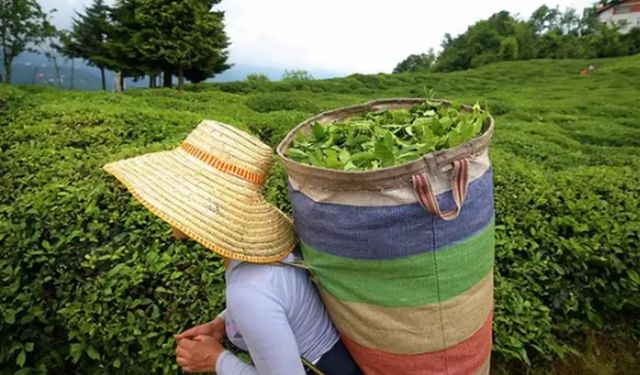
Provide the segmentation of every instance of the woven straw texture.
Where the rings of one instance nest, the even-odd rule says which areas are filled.
[[[272,149],[255,138],[232,127],[218,122],[205,120],[197,127],[177,149],[148,154],[107,164],[103,168],[123,183],[137,200],[153,213],[207,248],[225,257],[256,263],[266,263],[280,260],[290,253],[297,244],[291,220],[276,208],[265,202],[260,190],[272,163]]]
[[[488,130],[477,139],[453,149],[426,156],[420,161],[378,171],[354,172],[333,171],[286,161],[290,182],[289,189],[296,227],[305,261],[311,268],[326,306],[347,347],[362,370],[367,374],[428,374],[467,375],[488,373],[492,343],[494,237],[493,175],[487,151],[493,125],[492,119]],[[431,181],[434,198],[443,211],[456,207],[452,191],[451,164],[462,158],[468,166],[468,183],[466,196],[458,216],[452,220],[445,220],[427,211],[417,196],[411,177],[417,173],[426,174]],[[322,124],[350,115],[381,109],[409,107],[423,101],[415,99],[389,99],[329,112],[312,118]],[[285,160],[286,150],[297,131],[305,131],[310,124],[309,119],[297,127],[278,148],[279,156]]]

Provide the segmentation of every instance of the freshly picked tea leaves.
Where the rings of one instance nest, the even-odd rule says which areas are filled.
[[[352,171],[364,171],[393,166],[417,159],[424,155],[438,150],[455,147],[477,137],[484,129],[484,125],[489,116],[488,112],[481,110],[479,104],[474,105],[471,111],[465,111],[460,104],[444,105],[438,102],[428,100],[421,104],[408,109],[392,110],[368,113],[324,126],[317,123],[313,125],[309,136],[299,133],[292,145],[285,153],[288,157],[298,162],[325,168]]]

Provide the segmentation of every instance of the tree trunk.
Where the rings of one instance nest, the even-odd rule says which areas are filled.
[[[154,87],[155,76],[152,74],[150,74],[148,78],[149,80],[149,84],[148,86],[151,90],[151,88],[155,88]]]
[[[99,66],[99,68],[101,72],[101,78],[102,90],[105,91],[106,91],[106,86],[105,73],[105,69],[103,66]]]
[[[3,45],[2,53],[3,57],[3,62],[5,70],[4,82],[6,83],[10,83],[11,79],[11,74],[12,56],[10,56],[7,52]],[[2,77],[0,74],[0,82],[3,82]]]
[[[72,58],[71,61],[71,69],[70,86],[70,90],[73,90],[74,88],[74,63],[75,59]]]
[[[172,74],[170,70],[164,70],[163,77],[163,87],[168,88],[172,87]]]
[[[121,75],[122,73],[118,71],[119,72],[115,72],[114,77],[114,91],[117,92],[122,92],[123,90],[121,83]]]
[[[12,60],[9,60],[7,64],[6,62],[5,69],[5,83],[10,84],[11,84],[12,74]]]
[[[184,86],[184,70],[183,68],[179,68],[178,75],[178,88],[181,92],[183,90]]]
[[[56,76],[56,81],[57,85],[59,88],[63,88],[62,83],[63,85],[62,79],[60,73],[60,69],[58,64],[57,59],[54,55],[51,59],[52,62],[54,67],[54,71]]]
[[[124,74],[121,72],[120,71],[119,78],[119,83],[120,89],[123,93],[124,92],[126,88],[125,89]]]

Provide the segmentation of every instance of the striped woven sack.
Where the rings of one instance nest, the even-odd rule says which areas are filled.
[[[347,347],[365,374],[448,374],[453,375],[488,374],[492,342],[494,227],[493,183],[488,150],[494,126],[491,117],[482,136],[460,146],[426,155],[419,160],[394,167],[364,172],[348,172],[315,167],[294,162],[284,155],[298,132],[308,133],[313,123],[325,124],[362,113],[382,110],[406,108],[422,103],[424,99],[385,99],[323,113],[304,122],[293,129],[278,147],[278,154],[288,171],[290,200],[293,206],[294,221],[305,262],[311,268],[326,306]]]

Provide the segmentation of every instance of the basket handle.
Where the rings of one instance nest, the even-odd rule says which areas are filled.
[[[448,221],[455,220],[458,216],[467,194],[469,178],[469,160],[465,158],[453,161],[452,180],[452,193],[456,207],[446,212],[441,211],[427,174],[423,173],[412,175],[412,181],[414,190],[421,204],[425,210],[442,219]]]

